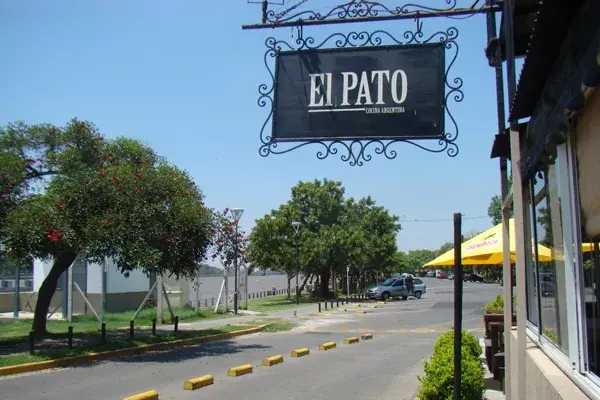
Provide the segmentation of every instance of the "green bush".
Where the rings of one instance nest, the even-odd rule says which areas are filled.
[[[434,347],[434,351],[429,361],[424,362],[425,377],[418,376],[421,387],[418,397],[421,400],[452,400],[454,388],[454,362],[453,333],[449,332],[439,337]],[[476,337],[464,331],[462,343],[462,374],[461,385],[462,391],[461,400],[481,400],[483,396],[485,383],[482,364],[478,356],[482,352]],[[477,343],[479,350],[475,350],[473,343]]]
[[[470,355],[478,359],[482,352],[481,346],[479,342],[479,339],[463,329],[461,339],[463,351],[462,349],[463,355],[465,351]],[[433,354],[440,352],[446,352],[448,348],[453,349],[454,343],[454,330],[451,330],[438,337],[434,346]]]
[[[498,294],[498,296],[493,300],[487,303],[483,307],[483,311],[487,314],[503,314],[504,310],[504,298],[503,294]],[[513,295],[513,310],[516,310],[516,295]]]

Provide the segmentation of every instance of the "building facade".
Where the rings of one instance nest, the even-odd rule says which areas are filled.
[[[510,130],[505,139],[513,186],[511,190],[504,193],[504,215],[506,220],[514,212],[517,259],[516,265],[504,264],[504,298],[516,295],[517,326],[505,332],[506,360],[506,394],[508,399],[600,399],[600,260],[598,243],[600,239],[600,90],[595,90],[600,83],[600,2],[593,0],[575,0],[563,1],[547,0],[540,4],[532,16],[512,15],[514,33],[528,29],[527,44],[516,34],[506,36],[504,40],[515,40],[513,51],[519,56],[519,48],[525,49],[523,68],[514,92],[509,89]],[[544,245],[552,250],[551,261],[540,260],[536,245]],[[505,326],[510,326],[513,310],[505,308]],[[512,268],[516,269],[516,282],[511,282]],[[505,249],[504,259],[510,259]]]

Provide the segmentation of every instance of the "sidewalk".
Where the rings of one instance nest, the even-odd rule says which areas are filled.
[[[317,303],[313,304],[305,304],[301,305],[297,308],[292,308],[280,310],[268,313],[263,312],[254,314],[244,314],[245,310],[240,310],[239,315],[240,316],[220,319],[213,319],[208,321],[186,322],[180,322],[178,326],[179,330],[197,330],[217,328],[226,325],[232,325],[248,323],[261,320],[268,318],[273,318],[294,319],[294,311],[297,311],[297,316],[305,315],[310,313],[317,312]],[[157,332],[170,332],[174,329],[172,325],[161,325],[157,327]]]

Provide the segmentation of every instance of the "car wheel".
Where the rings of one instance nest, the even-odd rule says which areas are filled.
[[[422,296],[422,292],[420,291],[416,291],[414,294],[414,295],[416,299],[420,299]]]
[[[390,296],[391,295],[387,292],[383,292],[381,296],[382,300],[386,301]]]

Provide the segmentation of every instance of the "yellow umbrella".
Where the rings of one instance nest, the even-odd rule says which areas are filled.
[[[593,244],[591,243],[583,243],[582,246],[582,252],[592,252],[593,250]]]
[[[495,265],[502,264],[503,258],[502,224],[499,224],[494,227],[478,235],[462,244],[462,265]],[[450,266],[454,265],[454,249],[452,249],[424,265],[425,267],[436,266]],[[516,258],[515,254],[516,252],[514,226],[514,219],[509,219],[509,228],[511,263],[514,263]],[[538,244],[537,248],[540,261],[552,261],[552,252],[548,247]]]

